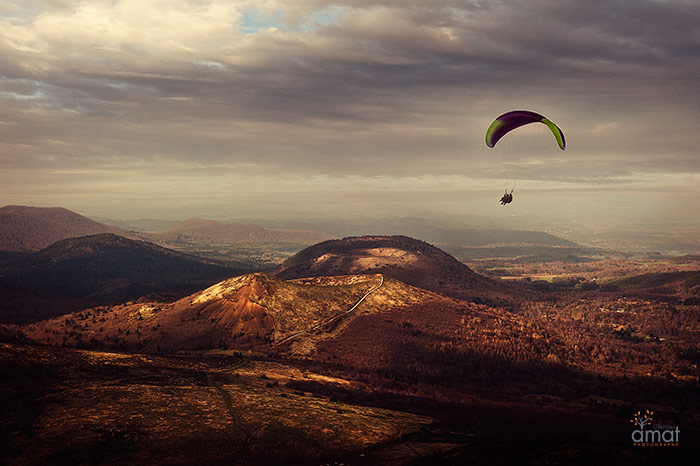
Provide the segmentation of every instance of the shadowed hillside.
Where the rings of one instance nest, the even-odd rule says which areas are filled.
[[[111,234],[101,234],[92,236],[62,240],[39,252],[11,264],[3,270],[4,280],[26,287],[56,293],[75,298],[82,298],[101,303],[118,302],[136,298],[152,292],[179,292],[196,290],[227,277],[234,275],[242,271],[173,251],[145,242],[132,240]]]
[[[0,323],[8,323],[19,324],[37,321],[83,309],[89,306],[90,302],[84,299],[67,297],[59,294],[30,288],[0,280]]]
[[[611,279],[604,282],[606,286],[612,286],[627,291],[636,295],[645,295],[682,301],[687,303],[696,305],[700,303],[700,271],[689,271],[685,272],[672,272],[640,274],[618,279]]]

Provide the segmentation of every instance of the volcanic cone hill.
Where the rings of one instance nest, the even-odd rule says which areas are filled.
[[[471,300],[477,302],[496,303],[521,291],[509,285],[500,283],[480,275],[447,253],[425,242],[404,236],[363,236],[326,241],[305,249],[290,258],[272,273],[286,279],[305,277],[380,273],[414,286],[454,298]]]
[[[96,235],[62,240],[33,255],[24,258],[6,267],[3,273],[3,280],[34,289],[56,293],[75,298],[84,298],[100,304],[121,302],[155,292],[191,292],[242,272],[217,263],[174,251],[142,241],[137,241],[107,233]]]
[[[5,206],[0,209],[0,250],[11,251],[38,251],[47,247],[56,242],[65,239],[107,233],[133,238],[133,234],[120,228],[99,223],[69,210],[64,208],[54,207],[49,208],[22,206]]]
[[[320,334],[331,330],[340,323],[341,318],[328,328],[323,327],[335,318],[344,317],[351,321],[355,316],[347,314],[368,292],[372,291],[356,310],[356,315],[396,310],[427,300],[442,300],[447,299],[378,275],[361,275],[290,281],[267,275],[256,273],[225,280],[202,291],[170,303],[142,302],[90,309],[25,326],[23,330],[29,339],[45,344],[145,351],[170,351],[215,348],[249,349],[258,346],[270,346],[296,335],[308,333],[315,328]]]

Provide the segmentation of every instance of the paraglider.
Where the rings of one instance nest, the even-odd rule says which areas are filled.
[[[512,189],[510,193],[506,191],[500,201],[502,205],[505,205],[511,202],[512,202],[513,198],[512,194],[513,190]]]
[[[522,126],[533,123],[541,123],[547,126],[552,133],[560,149],[565,150],[566,144],[564,134],[558,126],[550,120],[542,115],[531,111],[523,110],[515,110],[503,114],[496,118],[487,129],[485,137],[486,145],[490,148],[494,148],[500,139],[510,132]],[[512,188],[510,194],[507,189],[500,201],[503,206],[513,201]]]

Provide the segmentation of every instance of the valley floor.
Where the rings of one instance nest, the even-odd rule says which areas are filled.
[[[458,402],[403,393],[314,372],[301,361],[275,360],[265,356],[231,351],[199,352],[170,356],[101,352],[10,343],[0,345],[0,368],[3,380],[0,401],[6,410],[0,425],[0,460],[5,464],[237,464],[241,465],[340,464],[376,465],[441,464],[656,464],[680,464],[697,454],[697,427],[683,426],[680,447],[633,448],[630,439],[631,430],[626,410],[601,404],[520,396],[510,400],[471,395]]]

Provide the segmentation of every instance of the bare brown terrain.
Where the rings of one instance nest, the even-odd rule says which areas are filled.
[[[493,277],[483,277],[423,244],[404,237],[371,237],[359,249],[353,240],[341,252],[310,248],[285,265],[298,277],[288,278],[257,273],[232,278],[175,301],[141,300],[95,308],[24,326],[4,328],[3,367],[9,381],[2,393],[13,412],[2,427],[8,432],[5,459],[28,463],[30,451],[37,451],[44,464],[72,462],[155,464],[513,464],[542,464],[543,457],[562,464],[682,464],[697,456],[700,421],[699,385],[700,331],[696,258],[658,259],[630,263],[627,276],[623,260],[567,263],[474,262],[471,266]],[[631,415],[642,408],[653,411],[658,422],[679,427],[682,437],[678,446],[651,448],[633,447]],[[454,292],[458,279],[440,282],[452,267],[465,277],[461,296]],[[475,297],[508,297],[507,307]],[[420,274],[431,273],[426,289],[417,285]],[[196,444],[182,454],[181,444]],[[496,277],[508,275],[518,283]]]
[[[116,306],[102,306],[24,326],[23,331],[34,341],[52,345],[75,346],[149,352],[172,352],[180,350],[223,348],[248,349],[274,345],[294,334],[308,330],[344,313],[380,282],[380,276],[348,276],[314,280],[287,281],[271,276],[257,273],[233,278],[219,283],[200,292],[170,303],[139,301]],[[399,308],[429,298],[442,299],[429,292],[413,288],[395,280],[387,280],[363,305],[361,313],[374,313]]]
[[[352,453],[358,454],[368,447],[399,438],[432,422],[428,417],[374,407],[354,405],[279,385],[287,380],[322,380],[326,383],[336,383],[332,378],[246,355],[201,355],[197,357],[167,357],[5,344],[0,344],[0,366],[3,378],[0,395],[5,411],[0,427],[0,460],[5,464],[155,464],[182,465],[205,464],[217,465],[298,464],[310,461],[330,460]]]

